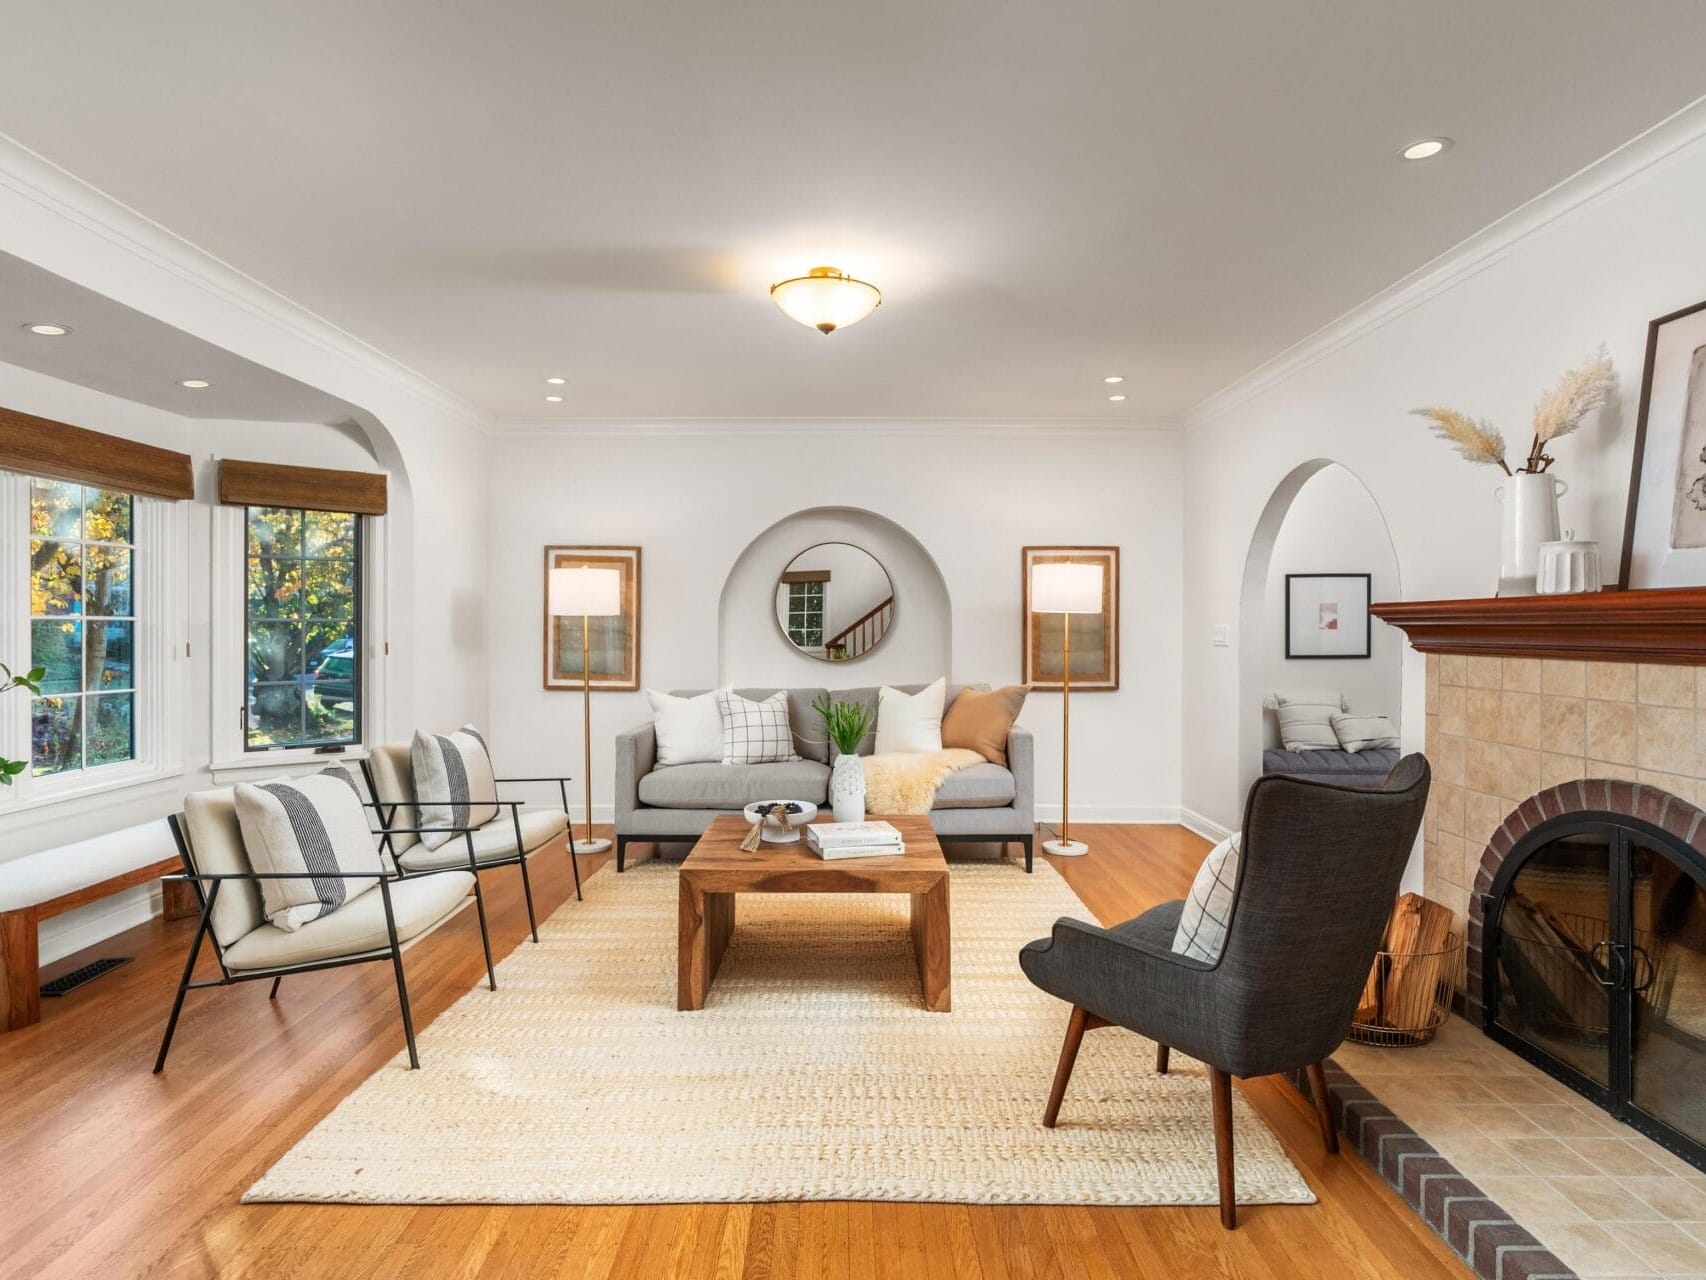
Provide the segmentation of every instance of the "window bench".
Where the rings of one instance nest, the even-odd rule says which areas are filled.
[[[39,922],[183,869],[166,822],[161,820],[0,863],[0,1033],[16,1030],[40,1021]],[[164,913],[169,919],[199,912],[192,888],[181,881],[163,884]]]

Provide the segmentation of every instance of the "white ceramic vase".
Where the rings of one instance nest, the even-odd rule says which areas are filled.
[[[1541,544],[1559,539],[1558,498],[1567,492],[1567,483],[1547,473],[1518,472],[1494,492],[1502,503],[1499,596],[1535,594]]]
[[[866,783],[861,759],[856,755],[839,754],[833,764],[829,784],[829,796],[831,803],[835,822],[863,822],[865,817]]]

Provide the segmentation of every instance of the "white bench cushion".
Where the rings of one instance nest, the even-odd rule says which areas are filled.
[[[165,819],[158,820],[0,862],[0,911],[11,911],[37,905],[176,855],[178,849]]]

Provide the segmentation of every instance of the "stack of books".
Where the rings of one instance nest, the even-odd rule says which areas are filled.
[[[900,831],[886,821],[814,824],[806,826],[805,830],[808,846],[825,860],[898,855],[906,851]]]

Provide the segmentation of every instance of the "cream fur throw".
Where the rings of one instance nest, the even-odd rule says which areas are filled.
[[[894,753],[862,757],[866,786],[866,811],[878,815],[922,815],[931,812],[938,787],[954,772],[985,761],[983,755],[968,749],[956,748],[933,752]]]

